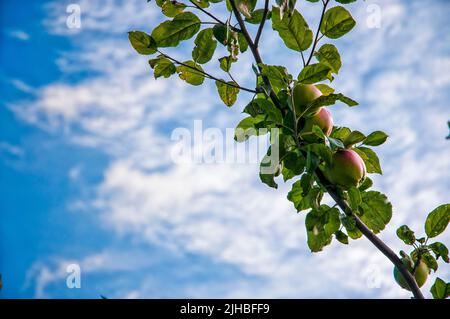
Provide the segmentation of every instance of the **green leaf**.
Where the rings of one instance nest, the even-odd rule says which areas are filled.
[[[355,151],[360,155],[364,162],[368,173],[375,173],[382,174],[382,172],[379,161],[378,157],[374,151],[369,148],[365,147],[358,147],[353,149]]]
[[[322,63],[317,63],[315,64],[311,64],[304,67],[298,76],[298,82],[305,84],[313,84],[327,79],[332,80],[331,73],[331,69],[329,66]],[[324,97],[326,98],[330,96],[330,95],[326,96],[322,96],[318,98]]]
[[[315,84],[316,88],[320,90],[322,94],[326,96],[331,94],[335,92],[335,90],[329,86],[325,84]]]
[[[260,24],[263,18],[264,13],[264,9],[256,9],[258,10],[254,10],[251,16],[252,17],[247,17],[246,16],[245,21],[252,24]],[[270,19],[271,17],[271,12],[269,9],[266,19]]]
[[[174,47],[178,45],[181,41],[186,40],[192,38],[200,29],[201,20],[194,14],[190,12],[183,12],[175,16],[173,20],[166,21],[162,23],[154,29],[151,35],[156,42],[158,47]]]
[[[327,137],[327,139],[330,145],[330,148],[334,151],[340,149],[344,149],[345,147],[342,141],[338,139],[331,137]]]
[[[289,131],[288,134],[283,133],[283,130],[279,130],[282,132],[278,134],[280,140],[274,142],[278,143],[279,147],[280,158],[284,158],[289,152],[293,151],[298,152],[296,143],[292,135],[291,136]],[[271,137],[276,136],[277,134],[272,134]],[[266,120],[265,124],[266,122],[267,124],[267,118]]]
[[[354,187],[351,187],[348,191],[348,202],[351,209],[355,211],[358,210],[359,205],[361,204],[362,200],[361,194],[358,188]]]
[[[304,196],[308,195],[311,189],[313,188],[315,180],[314,179],[313,175],[308,173],[306,173],[301,176],[300,183],[303,190],[303,194]],[[313,203],[315,204],[314,207],[316,208],[320,206],[319,203]],[[303,161],[303,165],[305,162],[306,161]]]
[[[336,0],[336,2],[343,4],[347,4],[352,3],[358,1],[356,0]]]
[[[325,141],[327,137],[326,136],[323,131],[319,126],[314,124],[311,129],[312,133],[313,133],[322,140]]]
[[[406,225],[403,225],[399,227],[396,232],[398,238],[402,240],[405,244],[409,245],[413,245],[415,243],[416,239],[414,232]]]
[[[286,112],[286,113],[283,118],[283,123],[284,127],[289,128],[291,132],[294,131],[295,131],[296,123],[294,123],[293,113],[289,108]],[[280,101],[283,101],[283,98],[281,98]],[[289,98],[285,101],[290,100],[290,98]],[[287,102],[285,102],[284,106],[285,104],[286,106]]]
[[[307,147],[308,153],[312,153],[316,155],[319,159],[321,159],[325,161],[327,165],[330,165],[332,157],[332,154],[331,149],[324,144],[320,143],[314,143],[307,145]],[[312,167],[311,169],[312,171],[316,168]]]
[[[436,260],[431,254],[427,253],[425,253],[424,255],[423,253],[421,260],[426,264],[429,269],[433,269],[435,273],[436,272],[438,268],[438,264]]]
[[[238,33],[238,39],[239,49],[243,54],[248,48],[248,43],[245,37],[242,33]]]
[[[275,188],[279,187],[278,186],[277,184],[274,180],[274,178],[277,174],[279,170],[279,160],[278,156],[274,156],[274,154],[272,154],[272,147],[270,147],[267,153],[262,160],[260,166],[260,171],[259,175],[262,182],[270,187]]]
[[[176,70],[180,78],[190,84],[196,86],[201,85],[204,81],[204,77],[203,70],[200,65],[197,64],[193,61],[186,61],[182,63],[186,65],[186,66],[183,65],[177,66]]]
[[[449,297],[450,295],[450,288],[449,290],[450,283],[445,283],[445,281],[438,277],[433,285],[430,290],[434,299],[445,299]]]
[[[337,94],[338,96],[338,100],[346,104],[351,107],[359,105],[358,102],[357,102],[352,99],[345,96],[341,94]]]
[[[333,73],[338,74],[339,71],[342,65],[340,54],[335,46],[331,44],[324,44],[319,50],[319,51],[314,54],[317,57],[318,61],[330,67]]]
[[[312,252],[316,252],[320,251],[327,245],[331,243],[332,239],[332,235],[339,230],[340,225],[339,210],[336,208],[331,208],[326,205],[321,205],[318,209],[314,209],[310,211],[307,215],[305,220],[305,224],[307,231],[307,242],[309,247]]]
[[[308,49],[312,43],[313,37],[313,32],[309,28],[308,24],[302,16],[297,10],[294,10],[292,15],[289,17],[285,16],[281,19],[280,13],[280,9],[277,7],[273,7],[271,16],[272,20],[272,28],[277,31],[279,35],[285,44],[288,48],[297,51],[304,51]]]
[[[168,0],[166,0],[163,4],[161,8],[162,8],[162,13],[168,17],[174,17],[178,14],[182,12],[186,7],[186,5],[182,3],[174,1]]]
[[[430,212],[426,220],[425,225],[425,231],[428,237],[431,238],[435,237],[442,233],[446,228],[449,223],[450,217],[450,204],[444,204],[434,209],[432,212]]]
[[[265,115],[266,121],[277,124],[283,124],[283,118],[281,112],[270,100],[263,98],[257,98],[253,100],[245,107],[243,112],[247,113],[253,116],[260,115]]]
[[[223,71],[228,72],[230,71],[232,63],[234,62],[234,59],[230,56],[224,56],[226,57],[219,58],[220,67]]]
[[[380,145],[384,143],[388,137],[389,136],[385,133],[381,131],[375,131],[368,135],[363,144],[371,146],[376,146]]]
[[[134,49],[140,54],[144,55],[148,55],[153,54],[157,52],[157,48],[156,41],[149,35],[144,32],[138,31],[131,31],[129,32],[128,33],[128,37],[131,44]]]
[[[231,4],[229,0],[226,0],[226,7],[229,12],[232,12],[232,8]]]
[[[154,69],[161,59],[165,57],[161,55],[156,58],[150,59],[148,62],[152,69]]]
[[[440,256],[446,263],[449,263],[449,259],[448,255],[449,253],[448,249],[443,243],[439,242],[436,242],[429,245],[428,246],[434,253],[436,255],[436,259],[439,259]]]
[[[215,81],[218,92],[221,99],[228,107],[232,106],[236,101],[237,100],[237,96],[239,92],[239,88],[228,85],[219,81]],[[232,81],[227,82],[227,83],[236,85],[236,83]]]
[[[287,87],[288,83],[292,78],[292,76],[288,73],[286,68],[282,66],[269,65],[263,64],[259,64],[260,69],[262,75],[267,77],[274,88],[279,89],[277,90]]]
[[[367,137],[362,133],[358,131],[352,131],[345,139],[343,142],[346,148],[362,141]]]
[[[332,132],[330,136],[334,138],[338,139],[342,141],[346,139],[346,138],[351,132],[351,130],[349,128],[345,127],[334,127]]]
[[[261,103],[260,106],[266,116],[266,121],[271,122],[275,124],[280,124],[280,126],[283,122],[283,118],[280,110],[277,108],[275,106],[271,101],[267,100],[265,100],[269,103]]]
[[[364,179],[361,183],[358,188],[360,191],[361,192],[362,192],[368,189],[373,186],[373,181],[367,176],[366,175]]]
[[[306,165],[306,172],[310,173],[312,174],[320,164],[320,155],[317,154],[317,153],[321,148],[317,146],[315,146],[316,150],[314,151],[308,150],[307,152]],[[307,144],[308,148],[311,148],[312,146]],[[326,147],[325,145],[322,146]],[[314,144],[317,145],[319,144]]]
[[[297,175],[293,172],[293,171],[289,169],[284,166],[282,166],[281,173],[283,177],[283,181],[285,182],[291,179]]]
[[[216,38],[218,42],[224,45],[227,45],[228,41],[228,31],[227,26],[220,24],[216,24],[213,28],[213,34],[215,38]]]
[[[264,98],[256,98],[249,102],[245,108],[244,108],[243,112],[248,114],[254,117],[258,115],[264,114],[264,104],[272,104],[270,101]]]
[[[215,51],[217,45],[217,41],[213,37],[213,32],[212,28],[208,28],[199,32],[194,42],[196,46],[194,48],[192,52],[192,56],[193,60],[197,63],[203,64],[210,61]]]
[[[378,233],[385,228],[391,219],[392,215],[392,205],[384,194],[374,191],[370,191],[361,193],[362,198],[362,202],[360,208],[363,213],[361,219],[374,233]]]
[[[320,28],[320,32],[329,38],[336,39],[342,36],[352,30],[356,23],[351,15],[344,7],[340,6],[336,6],[326,11],[325,16],[324,14],[323,22]]]
[[[283,161],[283,167],[289,170],[295,176],[299,175],[303,172],[305,168],[306,160],[299,152],[290,152],[284,156]],[[286,178],[285,181],[287,180]]]
[[[293,184],[290,192],[288,193],[287,197],[289,201],[293,202],[294,206],[298,212],[308,209],[317,205],[320,201],[323,195],[323,193],[319,187],[314,187],[310,189],[308,193],[305,193],[303,188],[301,184],[302,184],[300,179]]]
[[[162,5],[168,0],[155,0],[155,4],[156,3],[158,7],[162,7]],[[152,0],[147,0],[147,2],[149,2]]]
[[[258,124],[264,121],[264,117],[263,115],[259,115],[255,117],[250,116],[245,118],[239,122],[235,129],[235,134],[234,139],[238,142],[243,142],[247,140],[250,136],[255,136],[259,135],[260,132],[257,127]]]
[[[420,237],[422,238],[418,238],[417,241],[422,244],[425,244],[426,240],[426,238],[424,237]]]
[[[155,79],[162,76],[162,77],[167,78],[176,72],[176,68],[175,66],[169,59],[165,58],[159,58],[157,62],[154,67],[154,75]]]
[[[346,229],[348,236],[354,240],[359,238],[362,237],[362,233],[360,231],[356,226],[356,221],[354,216],[346,216],[344,215],[341,219],[343,225]]]
[[[339,231],[335,232],[335,236],[337,240],[343,244],[348,244],[349,242],[348,236],[344,233],[342,231],[338,230]]]
[[[310,103],[306,106],[306,110],[310,113],[312,113],[316,112],[319,107],[326,106],[334,105],[337,101],[340,101],[346,104],[351,107],[359,104],[355,101],[347,97],[340,93],[337,94],[335,94],[323,95],[315,99]],[[305,115],[309,115],[307,112]]]

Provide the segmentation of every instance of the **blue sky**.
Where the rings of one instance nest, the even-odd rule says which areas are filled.
[[[319,254],[311,254],[306,244],[303,215],[297,215],[286,198],[291,182],[274,191],[260,184],[255,164],[174,164],[171,159],[171,132],[178,127],[192,128],[194,120],[203,120],[204,127],[231,128],[244,116],[240,113],[251,95],[241,94],[235,106],[228,110],[218,99],[213,82],[193,89],[176,78],[154,80],[145,58],[136,54],[129,46],[126,32],[135,29],[147,31],[164,19],[155,5],[142,0],[114,1],[83,1],[76,2],[81,7],[81,29],[69,29],[66,25],[66,1],[28,1],[26,6],[18,1],[1,1],[0,68],[0,267],[4,282],[0,297],[72,298],[105,296],[122,298],[159,297],[296,297],[342,298],[408,297],[408,293],[393,285],[390,264],[364,238],[345,246],[334,243]],[[450,10],[449,1],[396,1],[359,1],[349,7],[359,24],[348,36],[336,42],[344,61],[343,67],[333,86],[362,104],[353,110],[338,104],[331,109],[335,122],[366,132],[381,129],[390,135],[389,142],[379,148],[384,177],[375,177],[375,187],[388,195],[395,206],[391,226],[380,235],[396,250],[404,248],[395,237],[395,228],[407,223],[421,233],[426,214],[435,207],[450,200],[450,144],[445,139],[450,111],[450,34],[447,20]],[[296,53],[287,50],[269,27],[263,35],[261,51],[268,64],[286,64],[293,75],[298,73],[301,61]],[[239,82],[252,86],[251,55],[241,57],[234,71]],[[80,264],[82,283],[80,290],[66,287],[66,266],[72,263]],[[317,23],[318,5],[299,0],[297,6],[314,28]],[[191,42],[166,51],[181,59],[190,58]],[[440,276],[448,279],[450,272],[447,265],[442,265]],[[380,27],[373,24],[373,10],[380,13]],[[442,235],[439,240],[449,244],[449,235]],[[224,18],[225,13],[216,7],[212,10]],[[369,284],[375,278],[378,285]]]

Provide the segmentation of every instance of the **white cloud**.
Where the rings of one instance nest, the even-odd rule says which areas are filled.
[[[60,65],[65,72],[73,72],[86,69],[99,73],[77,83],[53,83],[41,89],[33,103],[15,105],[13,109],[23,119],[57,132],[64,132],[71,142],[97,148],[110,156],[110,164],[104,168],[104,178],[96,188],[96,196],[91,203],[112,230],[167,249],[167,253],[192,253],[205,256],[223,265],[236,267],[244,273],[237,281],[217,287],[188,285],[183,289],[189,296],[278,297],[402,297],[409,296],[392,283],[390,263],[365,240],[361,239],[347,247],[334,244],[319,254],[310,254],[306,246],[303,214],[297,215],[287,198],[288,184],[276,191],[259,184],[256,166],[223,164],[201,165],[172,165],[170,158],[170,131],[177,126],[191,126],[194,119],[204,119],[205,124],[224,128],[234,126],[242,116],[240,112],[248,96],[243,97],[232,110],[220,105],[212,84],[199,88],[188,87],[176,78],[153,80],[144,57],[140,58],[130,49],[124,34],[127,30],[155,24],[155,10],[141,1],[110,1],[102,7],[92,2],[81,1],[84,17],[82,31],[73,39],[81,50],[61,56]],[[448,143],[444,139],[446,134],[447,94],[450,84],[448,76],[449,60],[441,50],[429,51],[429,47],[439,35],[434,30],[434,13],[440,8],[431,6],[426,10],[412,10],[403,2],[395,1],[383,5],[383,28],[371,30],[363,24],[339,45],[344,61],[344,66],[335,84],[338,89],[362,102],[359,108],[349,109],[339,105],[332,109],[336,122],[368,132],[378,129],[386,130],[391,136],[389,144],[379,149],[385,176],[376,180],[376,186],[388,194],[394,203],[395,211],[391,227],[381,235],[396,251],[402,246],[394,236],[394,228],[408,222],[419,231],[427,212],[439,204],[448,200],[450,169]],[[267,30],[264,35],[263,53],[270,63],[279,64],[287,62],[293,72],[300,64],[298,55],[285,53],[285,48]],[[55,5],[49,23],[52,32],[65,34],[61,5]],[[52,277],[52,268],[41,264],[37,286],[37,294],[43,294]],[[250,59],[245,57],[234,70],[246,68],[249,72],[237,72],[241,82],[252,85]],[[365,282],[372,266],[379,270],[381,289],[368,289]],[[152,291],[144,281],[139,288],[131,287],[128,296],[145,296]],[[106,267],[101,258],[82,262],[98,269]],[[354,6],[355,15],[363,22],[366,16],[365,6]],[[418,30],[411,24],[418,19],[428,22]],[[108,34],[103,38],[88,33],[100,31]],[[189,54],[189,49],[175,55]]]
[[[13,30],[8,33],[8,35],[11,37],[22,41],[26,41],[30,39],[30,35],[26,32],[22,30]]]
[[[78,165],[71,168],[68,173],[69,178],[73,181],[77,181],[79,179],[82,172],[82,167],[79,165]]]
[[[10,145],[12,144],[2,141],[0,141],[0,153],[5,153],[16,157],[20,157],[24,155],[24,151],[21,147],[14,145]]]
[[[43,22],[49,31],[54,34],[65,35],[77,35],[83,32],[88,32],[92,31],[110,33],[110,32],[119,33],[123,33],[129,31],[127,28],[131,25],[142,25],[156,18],[156,11],[148,8],[151,6],[144,1],[110,0],[97,1],[81,0],[76,3],[80,9],[80,14],[81,28],[68,28],[66,22],[68,18],[74,11],[67,12],[68,3],[56,2],[51,3],[47,6],[48,18]]]
[[[48,293],[48,288],[52,286],[65,287],[67,277],[74,272],[72,270],[68,271],[68,266],[74,264],[79,266],[81,282],[81,288],[89,282],[89,276],[102,274],[107,275],[113,275],[119,272],[126,272],[142,270],[147,268],[158,262],[158,260],[152,259],[143,251],[129,250],[123,250],[119,251],[109,249],[90,254],[78,259],[53,258],[44,262],[35,262],[26,275],[26,281],[24,287],[26,289],[33,285],[35,292],[35,298],[50,298],[52,295]],[[88,288],[92,291],[92,287]]]
[[[25,93],[32,94],[36,93],[35,92],[34,88],[29,85],[21,80],[13,79],[12,81],[11,79],[11,84],[17,89]]]

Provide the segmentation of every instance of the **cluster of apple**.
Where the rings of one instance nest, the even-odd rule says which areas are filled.
[[[334,153],[330,164],[326,166],[324,172],[329,181],[345,189],[360,185],[358,184],[364,179],[366,172],[366,168],[363,160],[358,153],[350,148],[338,150]],[[299,132],[299,135],[307,135],[312,133],[313,126],[318,126],[327,137],[331,135],[333,128],[333,119],[330,112],[324,107],[320,107],[316,110],[310,111],[306,117],[304,123]],[[306,107],[323,94],[316,86],[312,85],[297,84],[293,90],[293,98],[295,110],[298,115],[304,115]],[[422,287],[426,281],[430,270],[424,262],[406,255],[401,260],[407,268],[413,275],[419,287]],[[410,290],[408,285],[398,269],[394,267],[394,275],[395,279],[400,286],[405,289]]]
[[[325,174],[330,182],[343,188],[347,189],[353,186],[357,186],[364,179],[366,172],[366,168],[363,159],[351,148],[337,150],[333,155],[332,160],[330,165],[326,167]],[[309,113],[299,134],[306,134],[312,131],[314,125],[318,126],[327,137],[331,134],[333,129],[333,119],[330,112],[324,107],[319,107],[316,111]],[[314,85],[297,84],[293,90],[293,98],[295,110],[297,114],[302,114],[306,106],[322,95],[322,92]]]

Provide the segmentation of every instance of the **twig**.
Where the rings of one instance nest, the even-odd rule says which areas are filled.
[[[233,82],[237,83],[237,82],[229,71],[227,71],[227,73],[230,78]]]
[[[315,39],[313,43],[313,47],[312,48],[308,59],[305,65],[305,66],[309,65],[314,54],[314,52],[318,42],[319,42],[323,35],[319,37],[320,30],[323,20],[327,6],[330,0],[323,0],[323,7],[319,24],[316,32]]]
[[[304,68],[306,65],[305,59],[304,56],[303,51],[300,52],[301,54],[303,65]]]
[[[257,48],[259,45],[259,43],[262,32],[266,21],[269,9],[268,8],[269,4],[269,0],[265,0],[265,4],[264,9],[262,20],[260,23],[255,39],[254,44]]]
[[[202,22],[204,21],[200,22],[200,24],[211,25],[217,25],[220,23],[216,22]]]
[[[191,66],[175,59],[175,58],[171,57],[164,53],[159,50],[158,51],[161,55],[178,64],[196,71],[197,72],[202,74],[206,77],[213,80],[220,82],[231,87],[238,88],[238,89],[252,93],[259,93],[255,90],[244,87],[241,86],[236,83],[230,83],[216,77],[206,72]]]
[[[261,56],[258,49],[255,45],[245,25],[245,23],[237,8],[234,0],[229,0],[232,7],[233,12],[236,18],[241,29],[241,31],[245,38],[251,50],[255,60],[258,65],[258,68],[261,73],[261,68],[259,64],[263,63]],[[277,107],[281,109],[281,105],[279,102],[278,98],[273,90],[271,88],[269,95],[272,100]],[[262,76],[264,83],[269,87],[271,87],[270,80],[266,76]]]

